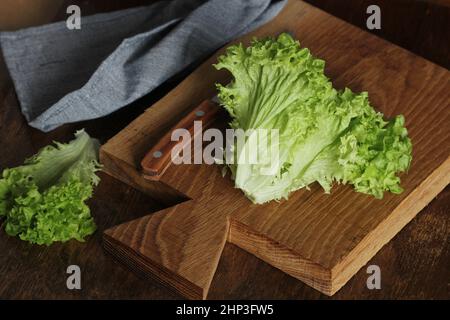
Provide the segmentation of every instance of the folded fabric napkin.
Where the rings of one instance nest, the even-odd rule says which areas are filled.
[[[267,22],[281,10],[287,0],[265,0],[176,0],[158,2],[149,6],[90,16],[81,17],[81,30],[68,30],[65,21],[16,31],[0,33],[0,44],[21,105],[22,112],[31,126],[46,132],[63,124],[102,117],[127,105],[150,92],[158,86],[193,63],[207,56],[231,40]]]

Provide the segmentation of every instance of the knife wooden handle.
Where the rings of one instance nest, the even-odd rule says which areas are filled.
[[[181,150],[195,138],[195,136],[200,134],[202,132],[194,132],[194,121],[202,121],[202,129],[204,130],[216,120],[219,113],[222,109],[219,105],[209,100],[205,100],[182,119],[163,136],[146,154],[141,163],[143,178],[150,180],[158,180],[168,168],[172,162],[171,155],[172,149],[179,145],[179,150]],[[174,130],[183,128],[187,129],[190,134],[191,140],[172,141],[171,137]]]

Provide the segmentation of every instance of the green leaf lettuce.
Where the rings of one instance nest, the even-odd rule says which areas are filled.
[[[0,182],[0,215],[5,217],[5,231],[12,236],[18,236],[22,239],[32,243],[48,245],[56,241],[66,241],[72,239],[82,240],[96,230],[96,226],[85,201],[92,196],[93,188],[100,180],[95,173],[99,168],[97,160],[99,145],[98,141],[89,137],[85,131],[78,131],[75,135],[75,139],[66,144],[57,143],[53,146],[47,146],[42,149],[34,156],[26,160],[23,166],[4,170]]]
[[[350,89],[336,90],[324,73],[324,61],[313,57],[308,49],[303,47],[288,34],[283,33],[275,39],[254,40],[251,46],[245,48],[242,44],[230,46],[214,67],[230,71],[234,79],[228,86],[217,84],[219,100],[232,117],[231,128],[247,130],[254,129],[276,129],[278,133],[278,160],[271,174],[261,174],[262,164],[228,164],[236,184],[254,203],[262,203],[275,199],[287,198],[291,192],[317,181],[328,193],[334,181],[352,184],[356,191],[382,198],[385,191],[396,193],[403,192],[397,174],[407,170],[410,164],[412,146],[405,127],[403,115],[387,121],[370,106],[367,93],[353,93]],[[242,149],[234,148],[235,153],[248,153],[252,143],[248,136]],[[258,155],[262,158],[267,155]]]

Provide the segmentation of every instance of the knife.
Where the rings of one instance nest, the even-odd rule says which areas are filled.
[[[224,112],[224,108],[220,107],[218,97],[216,96],[209,100],[205,100],[190,112],[160,138],[156,144],[148,150],[141,162],[142,174],[143,177],[148,180],[155,181],[159,180],[164,173],[170,166],[172,162],[171,155],[173,149],[178,146],[179,150],[181,150],[187,145],[197,136],[203,132],[194,132],[194,121],[202,121],[202,129],[204,130],[211,126],[219,117],[220,112]],[[180,141],[172,141],[172,132],[177,129],[185,129],[189,131],[191,140],[183,139]]]

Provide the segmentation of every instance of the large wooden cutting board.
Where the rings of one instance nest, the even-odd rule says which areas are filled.
[[[208,60],[177,87],[104,145],[101,150],[101,161],[109,174],[169,204],[179,204],[107,230],[104,237],[106,249],[129,267],[158,280],[189,298],[205,298],[226,241],[231,242],[298,279],[328,295],[334,294],[386,243],[398,232],[450,182],[450,73],[446,70],[300,1],[291,1],[274,21],[236,41],[247,43],[254,36],[262,37],[288,31],[315,55],[327,61],[326,72],[337,88],[348,87],[355,91],[368,91],[372,104],[388,117],[403,113],[413,144],[413,161],[409,172],[401,176],[404,192],[400,195],[385,194],[383,201],[357,193],[347,186],[335,186],[330,194],[325,194],[316,184],[309,190],[296,191],[287,201],[273,202],[263,205],[254,205],[235,189],[229,177],[223,178],[219,167],[214,165],[171,165],[158,182],[149,182],[141,177],[140,162],[148,149],[173,125],[199,103],[215,94],[214,82],[226,83],[229,79],[227,72],[218,72],[211,66],[216,60],[217,55]]]

